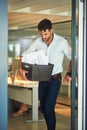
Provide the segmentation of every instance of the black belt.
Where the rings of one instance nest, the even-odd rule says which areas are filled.
[[[59,74],[55,74],[51,76],[51,78],[56,79],[62,80],[61,79],[61,73],[57,73]]]

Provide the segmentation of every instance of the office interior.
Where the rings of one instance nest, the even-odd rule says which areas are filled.
[[[78,0],[74,1],[68,0],[64,1],[64,0],[60,1],[60,0],[53,1],[53,0],[44,1],[40,0],[34,1],[30,1],[24,0],[26,1],[18,0],[14,1],[12,0],[8,0],[8,4],[7,2],[4,3],[7,8],[7,4],[8,6],[8,32],[7,53],[8,51],[7,60],[7,64],[8,62],[7,69],[7,79],[12,76],[13,59],[18,59],[21,54],[28,48],[39,35],[37,29],[37,25],[40,20],[44,18],[48,18],[52,21],[53,25],[54,32],[57,34],[62,36],[67,39],[72,48],[75,49],[73,56],[76,57],[78,45],[77,46],[78,30],[78,19],[79,13]],[[62,82],[60,91],[56,104],[55,110],[57,118],[57,129],[60,130],[73,130],[73,129],[77,130],[78,128],[78,84],[74,76],[73,81],[75,84],[74,89],[73,88],[71,89],[71,82],[67,83],[66,84]],[[37,109],[35,108],[32,109],[32,102],[29,107],[29,111],[28,111],[22,116],[18,116],[16,117],[12,116],[12,112],[11,107],[12,109],[12,105],[11,103],[12,99],[10,99],[9,93],[8,91],[7,97],[8,101],[7,106],[7,115],[5,115],[7,118],[7,128],[2,126],[4,129],[1,130],[7,130],[5,129],[12,130],[25,130],[30,129],[32,130],[37,129],[37,130],[41,129],[45,130],[46,128],[42,113],[38,110],[38,117],[33,117],[33,109]],[[64,69],[62,75],[63,77],[66,72],[68,61],[66,57],[65,57],[63,65]],[[77,73],[76,68],[78,64],[79,63],[77,61],[74,65],[75,74]],[[73,46],[72,41],[72,36],[74,36],[74,40],[76,40],[76,41]],[[74,34],[72,34],[72,27],[76,27],[74,29]],[[37,118],[37,121],[33,121],[34,118]],[[72,18],[76,18],[73,22]],[[72,93],[72,89],[75,90]],[[74,98],[72,95],[74,92]],[[73,9],[73,5],[74,7],[76,9]],[[4,57],[4,53],[2,56]],[[13,91],[15,90],[13,87]],[[3,82],[2,85],[4,85]],[[3,1],[2,4],[3,6]],[[16,71],[15,74],[16,76]],[[9,90],[8,88],[7,91]],[[78,61],[78,57],[77,60]]]

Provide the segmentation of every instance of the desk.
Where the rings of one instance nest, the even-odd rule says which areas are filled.
[[[8,95],[9,99],[15,100],[21,102],[31,105],[32,105],[32,121],[38,121],[38,82],[34,81],[33,82],[31,81],[29,82],[28,80],[29,84],[27,83],[28,84],[23,83],[25,84],[21,83],[23,84],[17,83],[13,83],[15,84],[9,83],[8,84]]]

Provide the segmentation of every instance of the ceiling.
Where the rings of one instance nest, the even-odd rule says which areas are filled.
[[[66,35],[69,35],[70,31],[71,22],[71,0],[35,0],[8,0],[8,26],[9,36],[9,40],[21,38],[26,37],[36,36],[38,33],[37,28],[36,28],[39,21],[43,19],[43,18],[47,18],[51,20],[53,24],[53,27],[56,33],[59,33],[64,35],[65,33],[66,32]],[[67,33],[66,31],[67,30]]]

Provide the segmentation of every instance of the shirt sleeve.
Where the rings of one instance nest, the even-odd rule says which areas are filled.
[[[64,44],[63,48],[64,46],[64,53],[70,61],[71,59],[71,48],[67,41],[68,40],[65,40]]]

